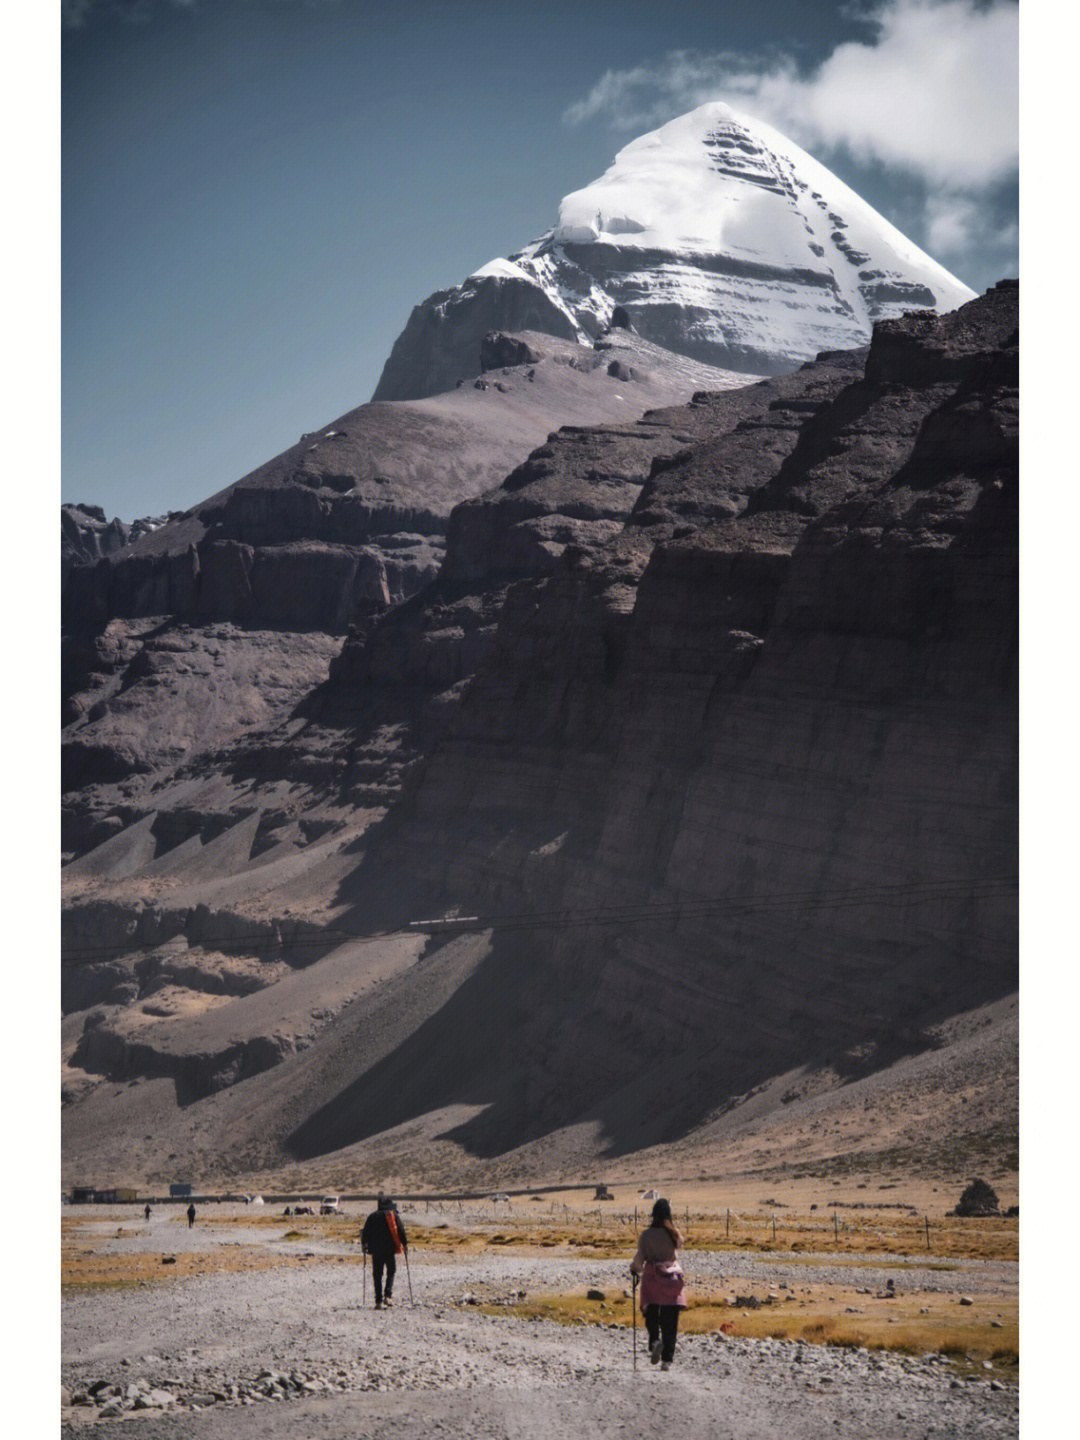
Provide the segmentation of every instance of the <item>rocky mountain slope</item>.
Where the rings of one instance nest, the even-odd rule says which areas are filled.
[[[437,292],[416,307],[386,362],[374,399],[414,399],[448,389],[463,372],[487,329],[533,329],[585,341],[607,326],[615,306],[623,308],[642,335],[666,348],[724,368],[760,374],[785,373],[823,350],[867,344],[873,322],[919,308],[947,311],[972,298],[974,293],[914,245],[827,169],[777,131],[718,102],[706,104],[625,146],[603,177],[563,199],[553,228],[519,252],[483,266],[457,287]]]
[[[794,1159],[825,1093],[879,1116],[880,1076],[919,1077],[922,1136],[904,1139],[916,1164],[947,1142],[1014,1149],[1009,995],[1016,983],[1017,289],[1008,283],[948,315],[914,314],[877,324],[869,350],[826,354],[793,374],[660,409],[629,423],[563,428],[488,491],[453,508],[439,577],[402,604],[360,612],[339,654],[305,652],[301,635],[273,707],[215,742],[212,724],[180,754],[166,723],[242,682],[237,659],[265,633],[230,624],[110,622],[118,679],[96,725],[125,710],[148,737],[114,776],[87,765],[69,794],[65,948],[65,1170],[166,1177],[166,1170],[365,1176],[532,1177],[671,1144],[700,1157],[722,1153],[749,1119],[785,1127]],[[980,1007],[999,1040],[977,1052],[951,1042]],[[844,1142],[874,1148],[873,1123]],[[457,914],[466,923],[411,924]]]
[[[67,628],[85,632],[112,619],[164,615],[190,622],[234,622],[276,629],[321,629],[341,633],[361,602],[378,607],[405,598],[433,578],[441,561],[446,520],[455,503],[491,488],[554,429],[566,424],[632,419],[649,408],[686,399],[697,389],[744,384],[746,379],[662,350],[623,325],[584,345],[533,333],[479,336],[446,394],[404,404],[367,403],[311,433],[261,467],[185,512],[171,514],[164,522],[138,522],[119,538],[116,523],[93,545],[90,514],[83,506],[81,561],[107,560],[80,566],[65,577],[64,609]]]
[[[492,487],[556,427],[585,422],[631,422],[649,407],[687,400],[696,389],[743,385],[747,379],[671,354],[618,324],[586,346],[534,333],[485,335],[471,362],[481,370],[448,393],[421,402],[359,406],[204,502],[162,521],[103,527],[91,509],[67,506],[61,519],[73,538],[63,590],[64,791],[70,795],[92,785],[147,773],[259,727],[288,709],[321,680],[346,626],[405,599],[433,580],[444,554],[447,519],[458,502]],[[82,849],[96,831],[65,835],[65,851]]]

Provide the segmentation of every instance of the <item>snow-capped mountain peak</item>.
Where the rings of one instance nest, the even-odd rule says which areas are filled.
[[[921,304],[948,311],[975,294],[911,242],[817,160],[771,127],[740,114],[724,103],[704,105],[629,144],[600,179],[563,199],[552,238],[553,244],[611,242],[625,248],[657,248],[675,254],[707,252],[787,267],[805,266],[820,275],[831,274],[855,311],[868,323],[888,312],[890,282],[900,291],[891,307]],[[916,299],[912,293],[917,286],[934,294]]]
[[[759,374],[789,370],[821,351],[866,344],[874,321],[917,309],[952,310],[975,294],[897,230],[824,166],[773,128],[713,101],[627,144],[600,178],[563,199],[554,228],[519,252],[481,267],[455,290],[439,292],[417,308],[388,361],[375,398],[409,398],[418,383],[448,387],[467,367],[478,336],[489,329],[535,328],[582,341],[600,333],[619,304],[643,337],[672,350],[721,367]],[[420,382],[415,346],[425,346]]]

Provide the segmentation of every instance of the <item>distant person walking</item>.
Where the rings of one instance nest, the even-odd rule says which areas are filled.
[[[647,1328],[651,1363],[661,1363],[661,1370],[669,1370],[674,1358],[680,1309],[686,1306],[684,1279],[677,1252],[684,1240],[673,1220],[669,1201],[661,1198],[654,1203],[650,1227],[642,1232],[636,1253],[630,1267],[633,1274],[641,1277],[640,1304]]]
[[[146,1222],[149,1223],[151,1216],[151,1206],[147,1203],[144,1209],[144,1214]]]
[[[196,1208],[192,1202],[187,1209],[187,1216],[189,1229],[193,1227],[196,1216]]]
[[[362,1251],[372,1256],[372,1270],[376,1311],[392,1305],[392,1292],[396,1270],[396,1256],[407,1252],[407,1238],[404,1226],[395,1204],[389,1197],[379,1196],[376,1209],[367,1216],[361,1235]]]

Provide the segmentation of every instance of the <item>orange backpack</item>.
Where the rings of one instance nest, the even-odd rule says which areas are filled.
[[[403,1247],[398,1228],[396,1216],[392,1211],[388,1210],[384,1212],[387,1226],[395,1253],[402,1253]]]

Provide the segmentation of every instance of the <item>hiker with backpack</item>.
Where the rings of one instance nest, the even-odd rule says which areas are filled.
[[[361,1233],[362,1253],[372,1255],[372,1271],[376,1311],[392,1305],[392,1292],[396,1269],[396,1255],[404,1253],[407,1260],[407,1238],[402,1220],[393,1201],[389,1197],[379,1196],[376,1209],[367,1217]]]
[[[636,1253],[630,1267],[632,1275],[641,1279],[640,1305],[647,1328],[651,1362],[669,1371],[674,1357],[680,1308],[687,1306],[684,1277],[677,1253],[684,1240],[673,1220],[669,1201],[661,1198],[654,1203],[650,1227],[642,1232]]]

